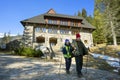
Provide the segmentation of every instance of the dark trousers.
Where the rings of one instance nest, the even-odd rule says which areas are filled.
[[[71,58],[65,58],[65,62],[66,70],[70,71],[69,70],[71,65]]]
[[[81,54],[80,56],[76,56],[75,58],[76,64],[76,68],[77,74],[81,74],[81,72],[83,64],[83,56]]]

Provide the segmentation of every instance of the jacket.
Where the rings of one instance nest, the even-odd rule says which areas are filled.
[[[63,54],[65,58],[71,58],[73,56],[71,56],[73,49],[71,45],[67,45],[69,46],[65,45],[62,50]]]
[[[81,40],[79,41],[75,41],[77,40],[73,41],[72,45],[73,44],[75,46],[76,50],[75,50],[78,54],[79,55],[84,55],[88,54],[88,50],[87,49]]]

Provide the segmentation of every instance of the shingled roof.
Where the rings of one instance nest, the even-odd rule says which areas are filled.
[[[62,14],[58,14],[54,12],[55,13],[49,13],[50,9],[47,13],[36,16],[35,16],[31,18],[27,19],[21,21],[22,24],[27,23],[35,23],[46,24],[45,21],[44,17],[52,17],[61,18],[65,18],[75,20],[81,20],[82,22],[82,23],[81,27],[85,28],[89,28],[94,29],[96,28],[94,27],[89,23],[82,17],[76,16],[66,15]]]
[[[44,14],[36,16],[35,16],[31,18],[23,20],[23,21],[20,22],[23,23],[28,23],[26,22],[31,23],[43,23],[44,25],[45,21],[44,18]]]

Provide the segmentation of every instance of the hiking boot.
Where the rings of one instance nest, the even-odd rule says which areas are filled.
[[[68,70],[65,71],[67,72],[65,73],[70,74],[70,71]]]
[[[80,78],[84,75],[81,73],[77,75],[79,76],[78,77]]]

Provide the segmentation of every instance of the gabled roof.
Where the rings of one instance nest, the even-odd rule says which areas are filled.
[[[51,9],[46,13],[51,14],[56,14],[56,12],[52,9]]]
[[[45,24],[45,19],[43,18],[48,17],[52,17],[61,18],[65,18],[73,20],[81,20],[82,22],[82,26],[80,27],[87,28],[95,29],[95,27],[94,27],[89,23],[82,17],[76,16],[66,15],[62,14],[58,14],[52,9],[50,9],[47,13],[36,16],[32,17],[33,18],[26,19],[20,22],[23,24],[26,23],[36,23]]]
[[[96,29],[95,27],[90,24],[87,20],[83,19],[81,27],[85,28],[89,28]]]

